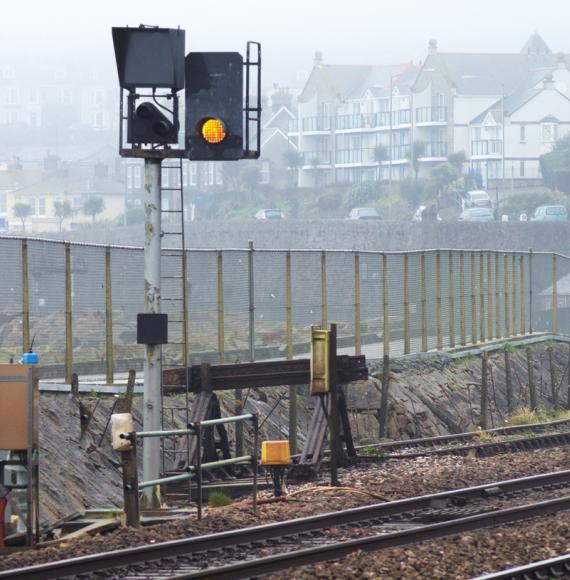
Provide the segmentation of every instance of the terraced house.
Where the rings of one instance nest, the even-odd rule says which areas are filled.
[[[299,173],[299,186],[309,186],[379,180],[386,181],[399,180],[413,174],[415,166],[420,175],[428,175],[431,168],[447,159],[449,154],[461,151],[465,153],[465,171],[472,170],[486,187],[506,187],[541,180],[539,156],[550,151],[554,142],[570,130],[570,55],[553,53],[543,39],[535,32],[519,52],[511,54],[476,54],[439,52],[436,40],[429,41],[427,58],[419,68],[411,64],[386,66],[341,66],[324,64],[321,54],[317,53],[313,69],[299,98],[297,120],[291,121],[289,135],[297,139],[304,163]]]

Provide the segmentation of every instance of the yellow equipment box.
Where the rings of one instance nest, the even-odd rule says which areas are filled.
[[[278,441],[262,441],[261,458],[261,465],[286,465],[291,463],[291,459],[289,441],[285,440]]]

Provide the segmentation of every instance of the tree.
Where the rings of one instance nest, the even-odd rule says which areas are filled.
[[[566,193],[570,193],[570,134],[555,142],[552,152],[545,154],[540,157],[540,166],[545,182],[548,187],[559,189]]]
[[[33,211],[31,206],[25,203],[19,202],[14,204],[13,208],[13,212],[14,216],[18,218],[22,221],[23,230],[25,233],[25,219],[32,215]]]
[[[432,169],[430,173],[430,188],[437,198],[438,208],[439,210],[439,204],[441,197],[448,193],[452,184],[461,177],[458,168],[450,163],[441,163]]]
[[[62,232],[63,221],[68,218],[72,217],[73,211],[71,204],[68,200],[61,201],[57,199],[54,203],[54,215],[58,218],[59,222],[59,231]]]
[[[237,192],[240,190],[241,182],[241,170],[242,168],[240,164],[235,162],[226,162],[222,164],[222,173],[224,185],[224,190],[231,192]]]
[[[89,196],[84,203],[82,209],[83,213],[92,217],[93,223],[95,223],[95,219],[96,215],[102,213],[105,208],[105,204],[103,198],[95,196]]]
[[[448,162],[459,171],[461,172],[463,165],[466,160],[465,151],[461,150],[448,155]]]
[[[258,165],[251,165],[243,169],[242,174],[242,180],[244,185],[249,193],[254,193],[256,188],[259,183],[261,174],[260,169]]]
[[[412,168],[414,172],[416,186],[417,186],[420,168],[420,158],[425,155],[426,145],[423,141],[414,141],[412,144],[409,156],[411,163]]]
[[[378,164],[377,170],[377,174],[376,181],[380,181],[381,177],[381,166],[382,162],[388,160],[388,150],[386,146],[379,143],[374,149],[374,161]]]
[[[291,185],[293,182],[296,188],[298,185],[298,173],[299,169],[302,165],[302,156],[297,150],[293,149],[289,149],[283,153],[284,162],[289,172],[289,179]]]
[[[314,180],[315,187],[318,187],[320,182],[319,175],[318,166],[321,164],[320,160],[318,156],[313,156],[309,161],[310,165],[313,170]]]

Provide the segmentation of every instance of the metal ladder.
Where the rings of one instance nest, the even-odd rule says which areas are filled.
[[[162,166],[161,195],[162,250],[161,257],[161,298],[162,312],[168,314],[168,344],[162,347],[161,356],[162,368],[188,368],[188,303],[187,280],[187,264],[185,248],[183,175],[183,159],[169,159],[164,161]],[[163,430],[167,428],[166,423],[168,417],[173,424],[174,415],[181,411],[187,426],[189,419],[189,377],[186,375],[185,404],[165,407],[165,398],[162,393],[162,414],[161,421]],[[177,463],[175,442],[170,442],[174,448],[168,449],[170,440],[164,439],[161,448],[162,472],[166,471],[167,455],[171,456],[169,463]]]

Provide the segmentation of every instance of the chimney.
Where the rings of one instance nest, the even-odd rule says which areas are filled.
[[[284,106],[290,109],[292,101],[292,96],[288,88],[284,87],[279,87],[278,85],[274,85],[275,91],[271,96],[272,112],[274,113],[281,109]]]
[[[318,50],[314,53],[314,64],[315,66],[319,66],[323,64],[323,55],[322,51]]]
[[[437,41],[436,39],[430,39],[428,45],[428,53],[429,55],[433,55],[437,53],[438,46]]]
[[[556,88],[552,73],[548,73],[545,77],[543,81],[543,89],[548,90],[552,90]]]

